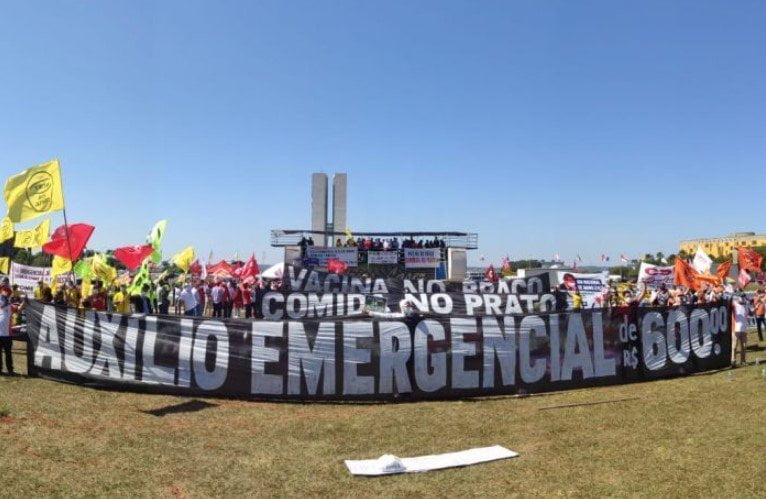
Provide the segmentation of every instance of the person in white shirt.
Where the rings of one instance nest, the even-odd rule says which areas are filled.
[[[211,293],[211,299],[213,306],[213,317],[223,317],[223,306],[224,296],[226,292],[224,288],[222,283],[219,282],[212,288]]]
[[[189,316],[195,316],[196,314],[197,301],[196,294],[196,290],[193,289],[190,284],[186,284],[183,289],[179,296],[179,300],[183,305],[184,315]]]
[[[733,301],[734,331],[736,343],[734,348],[732,350],[732,368],[736,365],[735,361],[737,349],[739,348],[740,354],[740,365],[742,366],[746,364],[745,356],[746,352],[745,352],[747,340],[747,312],[743,297],[740,295],[734,297]]]

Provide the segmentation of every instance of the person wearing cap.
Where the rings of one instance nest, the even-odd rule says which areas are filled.
[[[0,283],[0,373],[2,372],[3,362],[2,356],[4,355],[6,368],[9,375],[15,375],[13,364],[12,349],[12,341],[10,336],[11,328],[11,322],[12,310],[10,300],[11,290],[8,284],[8,279],[4,277]]]
[[[747,334],[747,310],[744,302],[745,298],[741,295],[735,295],[733,302],[733,327],[736,342],[732,352],[732,367],[736,367],[736,355],[738,348],[740,355],[740,366],[746,365],[746,360],[745,356],[746,352]]]

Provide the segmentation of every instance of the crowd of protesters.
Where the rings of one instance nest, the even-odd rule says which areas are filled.
[[[336,238],[334,245],[336,247],[357,248],[365,251],[391,251],[406,248],[430,249],[431,248],[445,248],[446,244],[444,240],[437,237],[430,239],[416,238],[412,237],[400,241],[397,237],[390,238],[354,237]],[[307,238],[303,237],[299,243],[299,246],[304,254],[308,246],[314,246],[313,238]]]
[[[649,289],[632,284],[621,284],[619,287],[615,285],[604,286],[600,294],[593,302],[593,307],[624,307],[633,305],[638,306],[667,306],[692,305],[717,302],[734,293],[733,289],[727,290],[725,286],[704,285],[700,290],[695,290],[682,286],[671,286],[661,285],[656,289]],[[569,294],[572,304],[572,308],[577,309],[583,308],[583,302],[581,294],[576,290],[570,290],[563,284],[553,291],[559,294],[565,293]]]
[[[699,305],[719,302],[725,299],[730,299],[732,303],[732,329],[734,336],[732,351],[732,366],[737,366],[737,356],[740,365],[744,365],[747,345],[747,333],[749,325],[749,318],[753,318],[756,326],[759,342],[763,342],[766,328],[766,284],[759,283],[757,290],[750,295],[741,290],[736,290],[731,284],[723,285],[703,284],[698,291],[684,286],[673,286],[661,285],[656,289],[651,290],[635,284],[620,284],[621,289],[614,285],[604,286],[600,294],[592,303],[592,307],[614,307],[618,308],[655,306],[660,307],[673,307],[685,305]],[[584,301],[580,291],[570,289],[563,284],[553,290],[559,300],[568,299],[571,308],[576,310],[584,308]]]
[[[420,239],[416,240],[413,238],[405,239],[400,242],[397,237],[391,238],[364,238],[360,237],[354,238],[349,237],[345,241],[338,237],[335,242],[335,247],[356,247],[363,250],[370,251],[382,251],[397,250],[401,248],[445,248],[445,244],[444,240],[438,238],[430,239]]]
[[[82,310],[90,310],[131,314],[170,314],[203,317],[234,318],[260,318],[260,301],[267,291],[279,289],[280,281],[255,280],[251,282],[242,282],[233,278],[205,281],[195,278],[173,282],[165,277],[152,284],[145,284],[139,289],[129,290],[128,286],[122,285],[105,286],[101,281],[94,281],[84,294],[81,281],[62,284],[55,291],[43,281],[38,282],[30,298],[45,303]],[[27,298],[16,285],[9,286],[5,279],[9,304],[22,310]],[[12,326],[20,322],[20,313],[12,317]]]

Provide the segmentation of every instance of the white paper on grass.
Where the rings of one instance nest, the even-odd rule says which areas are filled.
[[[415,473],[448,468],[465,466],[502,459],[518,457],[517,453],[498,445],[488,447],[478,448],[456,452],[408,458],[399,458],[389,455],[385,455],[378,459],[362,460],[345,460],[345,463],[352,475],[376,476],[400,473]]]

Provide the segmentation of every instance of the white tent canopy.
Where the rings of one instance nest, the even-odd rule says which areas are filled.
[[[281,279],[283,275],[284,271],[284,262],[280,262],[270,267],[266,270],[261,273],[261,277],[267,279]]]

